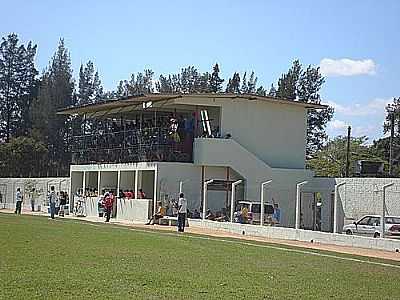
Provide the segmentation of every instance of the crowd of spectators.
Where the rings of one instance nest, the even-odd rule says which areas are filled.
[[[72,140],[70,146],[75,163],[94,162],[123,162],[146,161],[191,161],[192,157],[192,147],[195,128],[195,123],[194,116],[188,116],[180,115],[176,117],[173,115],[161,115],[156,118],[146,118],[122,121],[110,120],[91,124],[92,130],[85,129],[85,134],[75,135]]]

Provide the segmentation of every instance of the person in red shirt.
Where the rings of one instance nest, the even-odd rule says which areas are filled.
[[[106,216],[106,221],[104,222],[109,222],[111,215],[111,213],[113,205],[114,198],[112,192],[109,192],[108,194],[107,192],[104,198],[104,204]]]
[[[146,197],[146,196],[142,189],[139,189],[138,194],[138,199],[145,199]]]

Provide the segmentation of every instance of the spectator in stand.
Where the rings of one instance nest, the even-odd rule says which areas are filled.
[[[127,193],[127,198],[129,199],[133,199],[134,198],[134,194],[133,190],[129,190]]]
[[[139,188],[138,195],[138,199],[146,199],[146,195],[141,188],[140,190]]]
[[[110,191],[108,194],[107,192],[104,198],[104,205],[106,218],[105,222],[109,222],[111,215],[113,204],[113,199],[114,201],[113,195]]]
[[[54,186],[51,186],[49,195],[48,196],[48,200],[50,207],[50,215],[51,219],[52,219],[56,218],[54,217],[56,210],[56,205],[58,201],[58,198],[56,193],[55,190]]]
[[[273,224],[278,224],[280,223],[281,215],[281,211],[279,207],[278,203],[274,203],[274,208],[273,217],[272,215]]]
[[[21,214],[23,198],[22,194],[19,187],[18,189],[17,187],[16,198],[16,207],[15,214]]]

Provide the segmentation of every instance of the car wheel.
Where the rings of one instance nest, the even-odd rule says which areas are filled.
[[[375,232],[373,237],[375,238],[379,238],[380,237],[380,233],[376,232]]]
[[[354,233],[352,231],[348,229],[346,232],[347,235],[351,235]]]

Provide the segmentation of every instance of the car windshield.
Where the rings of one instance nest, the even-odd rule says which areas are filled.
[[[386,224],[400,224],[400,217],[386,217],[385,220]]]

